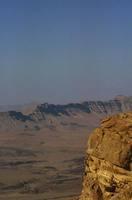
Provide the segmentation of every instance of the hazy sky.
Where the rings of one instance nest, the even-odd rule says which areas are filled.
[[[0,0],[0,104],[19,104],[34,101],[38,101],[60,103],[64,103],[72,101],[81,101],[91,99],[107,99],[119,94],[132,95],[132,7],[132,0]]]

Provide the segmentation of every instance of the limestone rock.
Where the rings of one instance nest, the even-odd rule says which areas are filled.
[[[123,113],[108,118],[102,121],[101,126],[94,131],[89,138],[88,142],[88,146],[86,154],[85,165],[85,170],[82,193],[79,200],[132,200],[132,113]]]

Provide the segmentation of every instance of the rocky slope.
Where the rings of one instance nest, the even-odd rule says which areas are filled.
[[[97,122],[97,118],[99,120],[105,116],[126,111],[131,111],[132,109],[132,97],[124,97],[117,96],[114,100],[106,101],[91,101],[80,103],[73,103],[65,105],[57,105],[45,103],[43,104],[37,104],[33,107],[29,109],[26,106],[26,109],[20,109],[20,111],[16,111],[0,112],[0,130],[10,130],[15,128],[18,129],[40,129],[46,126],[51,127],[55,126],[57,121],[62,127],[62,125],[69,124],[69,122],[73,120],[70,118],[78,118],[80,117],[85,119],[87,114],[87,118],[93,115]],[[76,122],[77,121],[73,122],[75,124]],[[65,119],[67,119],[66,121],[65,123]]]
[[[124,114],[122,113],[106,119],[102,121],[100,128],[95,129],[89,138],[88,142],[88,146],[86,154],[85,167],[85,172],[83,184],[83,188],[80,200],[132,200],[132,113],[128,113]]]

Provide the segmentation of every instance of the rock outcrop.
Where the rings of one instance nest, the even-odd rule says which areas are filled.
[[[90,136],[88,142],[88,146],[86,154],[85,166],[85,170],[82,193],[79,200],[132,200],[132,113],[122,113],[102,120],[101,127],[96,129]]]

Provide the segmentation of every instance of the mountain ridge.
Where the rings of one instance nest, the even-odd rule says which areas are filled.
[[[27,124],[31,126],[30,127],[39,123],[42,126],[47,119],[52,118],[56,120],[57,119],[58,121],[58,118],[74,117],[74,118],[81,115],[86,115],[90,116],[91,115],[95,115],[95,117],[100,117],[101,115],[101,118],[108,115],[112,115],[117,113],[131,111],[132,109],[132,97],[124,97],[122,98],[116,98],[112,100],[106,101],[87,101],[80,103],[59,104],[50,104],[46,103],[35,105],[32,110],[30,107],[26,113],[26,110],[23,111],[22,109],[19,111],[12,110],[5,112],[0,112],[0,130],[4,125],[8,128],[9,127],[13,127],[17,126],[18,127],[23,126],[24,128],[24,124],[29,123]]]

